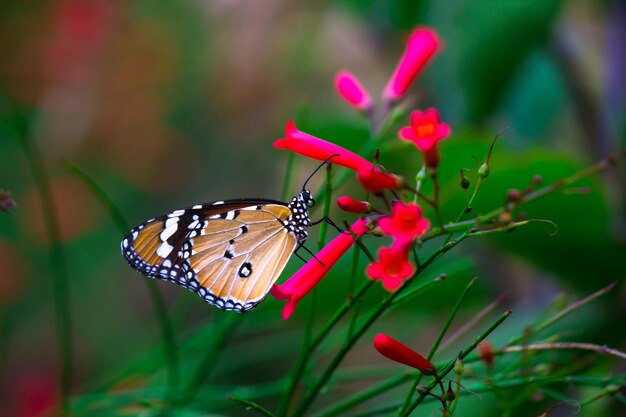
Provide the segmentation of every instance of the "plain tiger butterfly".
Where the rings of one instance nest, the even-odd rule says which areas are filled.
[[[288,203],[265,199],[240,199],[210,202],[176,210],[149,220],[132,229],[121,242],[122,253],[131,267],[149,277],[170,281],[197,293],[205,301],[221,309],[242,312],[250,310],[263,300],[285,267],[293,252],[304,244],[308,236],[307,229],[312,225],[308,209],[315,204],[310,192],[306,188],[307,179],[300,193]],[[325,164],[327,160],[312,173],[309,179]]]

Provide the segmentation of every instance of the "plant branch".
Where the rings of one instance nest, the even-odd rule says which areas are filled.
[[[155,281],[148,279],[143,280],[148,290],[151,300],[159,325],[163,344],[168,365],[168,381],[170,402],[174,399],[179,381],[179,368],[178,353],[173,326],[168,315],[165,301]],[[100,202],[118,228],[122,235],[126,234],[130,230],[130,226],[121,212],[104,190],[86,173],[71,163],[65,162],[65,169],[70,173],[85,183],[86,185]]]

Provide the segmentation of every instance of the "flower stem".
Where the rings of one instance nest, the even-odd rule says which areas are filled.
[[[173,327],[167,312],[165,301],[155,281],[147,279],[144,280],[151,298],[152,305],[160,327],[161,335],[168,367],[168,377],[169,397],[170,401],[174,401],[179,380],[179,365],[177,349]],[[126,234],[130,230],[130,226],[119,209],[113,202],[104,190],[86,173],[71,163],[65,163],[65,170],[72,174],[85,183],[90,190],[103,206],[122,234]]]
[[[438,372],[441,378],[445,377],[454,367],[456,359],[463,359],[477,347],[479,343],[483,341],[487,337],[498,327],[512,314],[511,309],[501,315],[495,322],[480,335],[476,338],[472,344],[459,353],[458,357],[451,360],[441,369]],[[420,393],[419,397],[398,415],[401,417],[408,417],[413,411],[424,399],[427,395],[437,384],[437,380],[433,380],[427,387],[425,392]]]
[[[416,278],[421,272],[442,255],[447,252],[467,237],[469,233],[465,232],[456,239],[451,241],[445,245],[443,245],[430,255],[424,262],[421,269],[417,270],[409,280],[395,292],[390,295],[379,307],[374,310],[360,327],[355,332],[350,339],[346,340],[340,349],[331,360],[319,378],[297,407],[292,417],[300,417],[304,415],[323,387],[329,379],[339,364],[352,347],[371,326],[392,304],[396,298],[400,295],[416,281]]]
[[[427,358],[430,362],[440,345],[442,340],[450,326],[457,313],[464,301],[467,295],[475,283],[477,278],[475,276],[467,285],[459,297],[448,318],[437,338],[430,350]],[[416,388],[419,384],[424,374],[421,373],[416,379],[413,385],[409,391],[405,400],[402,410],[406,409],[409,405]]]
[[[247,411],[252,410],[257,411],[258,413],[267,417],[276,417],[271,412],[258,404],[254,402],[238,397],[237,397],[232,396],[228,398],[233,401],[238,402],[245,405]]]
[[[570,313],[597,298],[612,290],[617,285],[617,281],[614,282],[594,293],[570,305],[549,318],[540,324],[530,332],[526,332],[520,336],[510,341],[507,345],[512,345],[520,343],[533,334],[536,334],[557,322]]]
[[[626,353],[618,350],[599,345],[588,343],[568,342],[566,343],[552,343],[530,344],[511,346],[507,346],[500,351],[503,353],[518,352],[522,352],[536,350],[558,350],[562,349],[569,350],[586,350],[595,352],[602,355],[608,355],[617,357],[626,360]]]
[[[56,208],[47,170],[42,156],[28,131],[27,122],[19,119],[18,136],[30,166],[40,197],[45,225],[50,247],[49,252],[50,263],[53,276],[53,288],[55,315],[59,347],[61,370],[59,379],[61,411],[62,415],[67,415],[69,404],[68,404],[73,375],[72,323],[70,289],[64,249],[61,240]]]

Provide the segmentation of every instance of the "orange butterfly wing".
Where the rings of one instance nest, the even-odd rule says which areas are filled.
[[[297,238],[285,225],[292,212],[285,204],[273,201],[247,199],[205,204],[175,211],[137,226],[122,240],[122,252],[131,266],[149,277],[163,279],[174,282],[195,292],[206,301],[224,310],[248,311],[262,301],[281,273],[297,244]]]

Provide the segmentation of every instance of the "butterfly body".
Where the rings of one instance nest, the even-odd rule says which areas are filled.
[[[266,295],[282,271],[297,245],[303,244],[307,238],[307,230],[311,225],[308,208],[314,204],[309,191],[304,190],[288,203],[264,199],[242,199],[212,202],[177,210],[147,221],[132,229],[121,243],[122,253],[132,267],[148,277],[171,281],[195,292],[207,302],[223,310],[246,311],[256,306]]]

